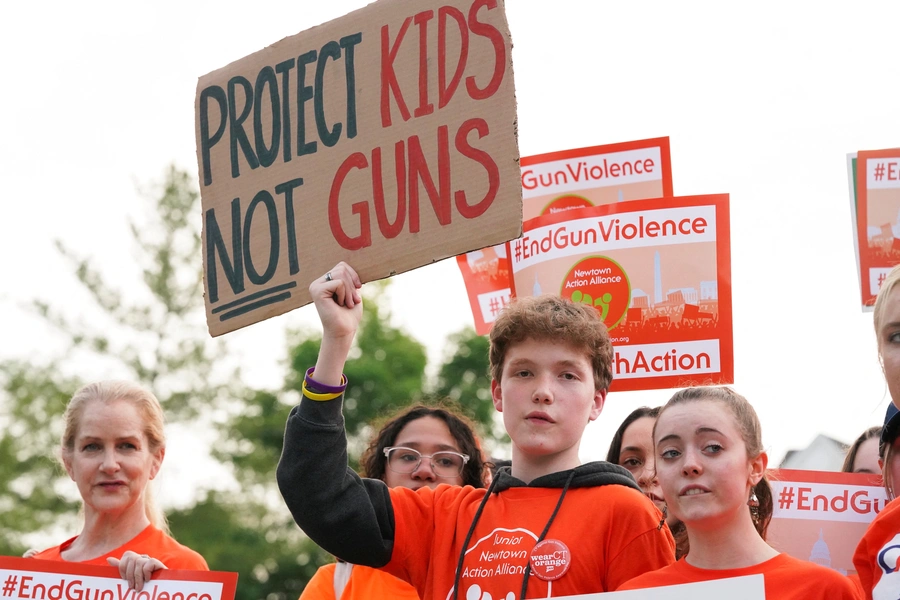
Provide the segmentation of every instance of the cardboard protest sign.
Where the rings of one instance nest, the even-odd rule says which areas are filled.
[[[556,600],[719,600],[726,597],[730,600],[765,600],[764,575],[757,575],[729,578],[686,584],[626,591],[578,595],[557,597]]]
[[[774,548],[802,560],[807,560],[849,574],[855,573],[852,556],[869,524],[888,502],[880,475],[849,473],[807,471],[782,469],[770,472],[769,478],[773,493],[774,511],[766,539]]]
[[[523,216],[524,220],[569,209],[638,199],[672,196],[672,178],[669,139],[665,137],[562,151],[521,158],[521,181],[523,196]],[[481,335],[487,334],[498,313],[511,299],[510,262],[503,244],[467,253],[456,258],[463,276],[473,314],[476,332]]]
[[[154,572],[151,581],[145,583],[141,592],[135,593],[119,575],[118,568],[103,566],[86,565],[75,562],[61,562],[8,557],[0,557],[0,597],[4,600],[234,600],[238,573],[208,571],[160,570]]]
[[[542,216],[525,222],[523,237],[508,243],[513,275],[514,293],[519,296],[552,293],[594,306],[601,313],[615,348],[613,391],[682,387],[694,384],[721,384],[733,382],[733,350],[730,257],[729,205],[727,194],[634,201],[596,206]]]
[[[867,308],[872,306],[883,281],[894,265],[900,263],[900,149],[872,151],[859,151],[856,162],[856,213],[862,305]]]
[[[341,18],[287,38],[199,79],[195,107],[197,150],[203,213],[203,248],[207,317],[210,333],[216,336],[309,303],[308,284],[342,259],[352,265],[366,282],[519,236],[522,223],[511,43],[502,1],[487,0],[381,0]]]

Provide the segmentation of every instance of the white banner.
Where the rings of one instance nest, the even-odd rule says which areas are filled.
[[[615,347],[614,370],[614,379],[625,379],[643,377],[655,377],[709,373],[716,373],[720,371],[720,359],[719,340],[700,340],[653,344],[619,346]]]
[[[656,181],[662,179],[662,167],[659,147],[653,147],[595,156],[577,157],[527,166],[521,168],[523,198],[527,198],[549,194],[556,194],[581,190],[649,181]]]
[[[758,575],[730,578],[687,584],[637,590],[568,596],[557,597],[556,600],[721,600],[725,597],[729,600],[765,600],[764,575]]]
[[[716,241],[716,207],[712,205],[682,207],[615,214],[567,221],[530,230],[523,237],[510,242],[513,273],[533,265],[552,259],[585,254],[594,248],[598,251]]]
[[[783,481],[770,481],[772,489],[774,504],[773,518],[869,523],[887,503],[886,493],[883,488],[822,483]]]

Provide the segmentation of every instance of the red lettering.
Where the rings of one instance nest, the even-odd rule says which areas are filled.
[[[26,597],[30,587],[30,586],[27,584],[33,580],[33,576],[21,576],[20,581],[19,587],[17,592],[19,597]]]
[[[898,178],[898,170],[895,168],[898,166],[896,162],[888,162],[888,170],[887,179],[889,180],[896,181]]]
[[[442,108],[447,105],[455,92],[462,77],[467,58],[469,40],[465,17],[459,9],[451,6],[443,6],[438,11],[438,87],[439,101],[438,108]],[[460,34],[460,53],[454,73],[449,84],[446,84],[446,25],[448,16],[456,20]]]
[[[415,117],[425,116],[434,112],[434,105],[428,102],[428,64],[427,41],[427,22],[433,18],[434,13],[431,9],[417,14],[414,19],[415,23],[419,26],[419,40],[420,44],[419,53],[419,105],[414,112]]]
[[[488,181],[488,189],[483,198],[474,205],[468,205],[465,191],[459,190],[455,192],[455,205],[460,214],[467,219],[475,218],[481,215],[491,206],[498,192],[500,180],[499,170],[495,162],[487,152],[473,147],[468,143],[468,133],[473,130],[477,133],[480,140],[489,134],[489,128],[487,122],[481,118],[472,118],[462,123],[455,137],[455,147],[462,155],[482,165],[487,173]]]
[[[419,191],[418,180],[422,181],[440,225],[446,225],[451,223],[450,183],[450,169],[448,128],[445,124],[438,128],[438,172],[439,190],[436,189],[425,159],[418,136],[411,136],[408,141],[409,163],[409,209],[410,231],[414,233],[419,232]]]
[[[404,142],[400,141],[395,144],[395,166],[398,191],[395,219],[393,223],[389,222],[386,211],[382,172],[381,153],[380,147],[372,150],[372,180],[375,211],[379,229],[386,239],[391,239],[395,237],[402,231],[406,214],[406,170],[404,146]]]
[[[490,11],[497,7],[497,0],[476,0],[470,8],[468,21],[469,27],[473,34],[488,38],[492,43],[495,54],[495,62],[494,71],[491,79],[483,89],[478,88],[473,76],[466,78],[466,86],[470,97],[475,100],[481,100],[491,97],[498,89],[502,81],[506,65],[505,46],[503,37],[499,30],[493,26],[477,20],[477,12],[483,5]]]
[[[399,47],[408,28],[413,19],[409,16],[402,25],[393,45],[390,44],[388,26],[382,26],[381,47],[381,106],[382,124],[384,128],[391,126],[390,95],[393,95],[404,121],[410,120],[410,114],[402,95],[393,66]]]
[[[683,234],[690,234],[691,232],[690,224],[691,220],[686,218],[680,221],[678,227],[679,231]]]
[[[613,177],[618,177],[620,173],[621,166],[617,163],[613,163],[609,169],[608,173]]]
[[[649,173],[653,172],[654,162],[653,160],[648,158],[643,161],[643,165],[644,171],[645,173]]]
[[[705,233],[706,228],[708,225],[704,217],[699,217],[693,220],[692,229],[694,233],[701,234]]]
[[[357,250],[371,245],[370,219],[368,205],[365,201],[352,204],[352,213],[359,215],[360,227],[359,236],[351,237],[346,234],[341,225],[339,206],[339,200],[340,192],[343,182],[350,170],[354,168],[363,169],[369,167],[366,158],[362,153],[357,152],[352,154],[341,164],[334,178],[329,197],[329,224],[335,240],[344,248],[350,250]]]
[[[811,488],[807,488],[797,487],[797,510],[811,510],[811,506],[809,504],[809,498],[807,494],[811,493]],[[804,501],[806,503],[804,506]]]

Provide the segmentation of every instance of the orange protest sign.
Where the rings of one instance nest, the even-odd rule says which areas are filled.
[[[856,222],[862,304],[864,308],[872,306],[883,281],[894,265],[900,264],[900,148],[891,150],[859,151],[856,160]]]
[[[229,572],[175,570],[156,570],[140,592],[129,589],[127,582],[120,577],[118,568],[104,566],[86,565],[75,562],[61,562],[0,556],[0,597],[4,600],[234,600],[238,574]]]
[[[502,2],[488,0],[380,0],[343,17],[285,39],[199,79],[195,105],[197,152],[203,213],[203,249],[207,319],[213,337],[309,303],[308,284],[342,259],[353,265],[364,282],[382,278],[484,246],[501,243],[520,234],[522,218],[510,35]]]
[[[521,181],[523,196],[523,216],[525,220],[570,209],[640,199],[672,196],[672,176],[668,138],[664,137],[555,152],[521,158]],[[486,248],[458,256],[457,261],[465,283],[477,334],[487,334],[498,313],[510,300],[512,287],[509,261],[505,244]]]
[[[615,350],[613,391],[682,387],[700,382],[720,384],[733,382],[733,350],[731,290],[729,208],[727,194],[632,201],[584,208],[542,216],[525,222],[523,237],[508,243],[515,295],[555,294],[596,307],[608,327]]]
[[[869,524],[888,501],[879,475],[780,469],[770,472],[769,478],[773,493],[774,511],[766,539],[774,548],[802,560],[808,560],[847,574],[855,573],[852,556]]]

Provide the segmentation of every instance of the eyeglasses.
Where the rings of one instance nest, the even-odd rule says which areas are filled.
[[[384,451],[389,468],[396,473],[407,474],[414,472],[420,465],[423,458],[429,459],[431,467],[436,476],[443,478],[452,478],[460,476],[465,465],[469,460],[470,456],[451,451],[445,451],[437,452],[432,455],[424,455],[413,449],[405,447],[386,447]]]

